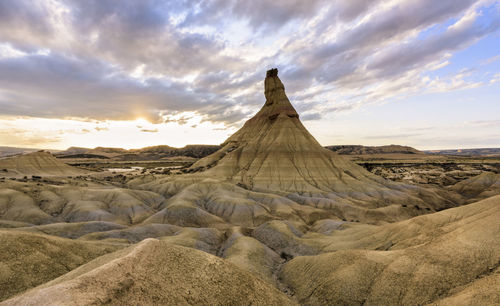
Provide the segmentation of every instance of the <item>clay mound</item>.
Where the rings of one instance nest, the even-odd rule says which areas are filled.
[[[141,241],[147,238],[154,238],[173,235],[179,232],[181,228],[177,226],[168,224],[147,224],[149,225],[136,226],[125,228],[115,229],[104,231],[95,231],[82,236],[81,239],[92,240],[100,240],[109,239],[118,240],[129,243],[136,243]]]
[[[224,260],[200,251],[173,245],[151,238],[125,249],[101,257],[53,281],[4,302],[3,305],[65,305],[116,304],[143,305],[147,304],[182,305],[202,304],[207,305],[239,305],[244,304],[277,305],[291,305],[296,304],[282,293],[265,282],[229,263]]]
[[[321,218],[335,218],[376,224],[380,223],[400,221],[419,215],[454,206],[445,202],[440,196],[433,192],[421,189],[415,190],[415,195],[409,195],[397,190],[379,190],[367,189],[368,195],[360,192],[356,194],[330,194],[311,197],[275,192],[259,192],[246,189],[227,181],[193,175],[179,178],[166,177],[148,181],[139,178],[134,180],[131,185],[135,188],[150,190],[163,195],[167,200],[159,207],[159,211],[143,222],[150,223],[167,223],[181,226],[225,228],[230,224],[251,227],[258,226],[271,220],[287,220],[303,222],[310,225]]]
[[[220,246],[226,237],[224,232],[216,229],[210,228],[183,228],[171,236],[165,236],[160,239],[168,243],[191,248],[203,251],[210,254],[217,255],[219,251]]]
[[[92,221],[88,222],[63,223],[56,223],[34,226],[24,226],[16,227],[15,230],[39,233],[44,234],[66,238],[75,239],[88,234],[92,233],[96,233],[107,232],[127,228],[126,226],[117,224],[115,223],[99,221]]]
[[[122,246],[99,242],[89,242],[77,241],[44,235],[15,231],[0,230],[0,301],[31,288],[56,278],[97,257],[116,250]]]
[[[13,177],[32,176],[32,175],[39,176],[68,176],[79,175],[87,173],[89,171],[82,170],[68,165],[60,161],[49,152],[41,151],[36,152],[9,158],[0,159],[0,169],[5,176]]]
[[[451,296],[450,296],[431,304],[434,305],[448,306],[471,305],[500,305],[500,295],[499,291],[500,287],[500,268],[498,268],[489,275],[484,276],[473,282],[465,286],[457,288],[451,292]]]
[[[481,174],[463,181],[451,186],[451,190],[456,192],[467,198],[468,198],[468,202],[472,202],[499,194],[500,192],[500,174],[490,172],[486,172]]]
[[[499,298],[499,293],[484,287],[497,281],[496,277],[487,277],[497,269],[500,262],[500,205],[500,195],[479,202],[402,222],[368,229],[362,226],[358,236],[354,227],[349,233],[340,234],[346,240],[332,237],[329,245],[323,251],[339,251],[313,256],[296,257],[285,265],[281,276],[285,283],[294,291],[300,303],[320,305],[345,304],[390,305],[400,304],[407,305],[424,305],[453,295],[481,296],[485,304],[494,304]],[[488,278],[480,282],[476,281],[482,277]],[[346,248],[358,248],[353,251]]]
[[[235,227],[226,233],[227,239],[222,246],[222,257],[228,261],[247,271],[276,286],[280,286],[275,274],[275,272],[279,265],[283,263],[283,259],[274,251],[254,238],[248,236],[248,231],[239,227]]]
[[[156,208],[164,201],[163,197],[153,192],[112,187],[83,187],[67,185],[63,186],[45,185],[39,186],[33,182],[22,183],[9,181],[2,184],[0,190],[0,219],[35,224],[67,222],[104,221],[125,225],[130,225],[140,223],[156,212]]]

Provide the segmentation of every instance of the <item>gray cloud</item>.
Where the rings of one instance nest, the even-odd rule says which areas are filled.
[[[448,30],[443,35],[434,35],[423,41],[417,40],[391,48],[380,56],[375,58],[373,62],[368,67],[368,69],[374,69],[382,72],[378,75],[390,73],[398,73],[409,69],[426,62],[430,62],[438,54],[449,51],[452,51],[470,43],[490,33],[499,29],[500,25],[500,15],[490,23],[486,24],[476,22],[470,26],[466,26]]]
[[[262,82],[266,69],[277,65],[289,95],[303,104],[296,103],[298,111],[307,111],[302,118],[306,120],[319,119],[322,114],[349,110],[371,101],[381,100],[392,94],[415,90],[414,76],[426,65],[440,59],[445,52],[454,52],[499,28],[499,14],[495,15],[492,24],[472,23],[455,30],[441,31],[425,37],[413,37],[415,33],[457,17],[479,2],[474,0],[404,1],[382,11],[379,0],[328,1],[324,0],[304,1],[236,1],[232,0],[190,1],[75,0],[43,1],[5,0],[0,2],[0,41],[31,54],[18,58],[0,58],[0,114],[42,117],[74,117],[98,119],[131,119],[141,116],[155,122],[174,120],[186,124],[186,118],[169,119],[161,116],[188,111],[203,114],[204,120],[233,124],[251,115],[263,103]],[[258,49],[261,40],[270,43],[281,38],[283,42],[256,62],[228,51],[228,38],[224,36],[225,30],[242,20],[250,27],[251,37],[243,45]],[[356,91],[337,101],[330,101],[320,96],[337,91]],[[36,50],[50,49],[49,55],[37,55]],[[370,87],[387,81],[384,90]],[[306,27],[313,17],[318,21]],[[54,4],[66,9],[56,10]]]
[[[476,126],[483,126],[487,127],[492,126],[500,126],[500,120],[479,120],[481,121],[477,121],[467,122],[471,125]]]
[[[366,77],[371,68],[378,69],[375,65],[367,61],[373,53],[388,45],[401,45],[397,42],[413,31],[420,30],[446,20],[452,16],[456,16],[472,6],[477,1],[471,0],[445,0],[437,2],[430,0],[405,1],[386,10],[377,12],[365,22],[342,33],[331,41],[315,46],[312,53],[308,48],[301,49],[295,55],[296,59],[295,63],[301,63],[290,76],[309,80],[315,78],[323,83],[340,82],[344,86],[365,86],[369,81]],[[398,61],[400,57],[408,58],[408,61],[412,61],[411,56],[401,52],[391,53],[389,49],[389,54],[381,53],[389,61]],[[448,46],[444,44],[437,44],[427,58],[431,57],[439,51],[446,51],[460,46]],[[383,68],[386,76],[402,73],[401,70],[394,71],[392,66]],[[472,38],[468,35],[456,35],[456,39],[462,39],[462,43],[466,44]],[[428,41],[413,40],[412,47]],[[310,82],[305,81],[305,86],[309,86]],[[438,41],[441,36],[435,37]],[[413,57],[418,57],[417,53]]]
[[[110,66],[99,62],[89,60],[85,61],[73,59],[52,54],[51,56],[34,55],[18,58],[11,58],[0,60],[0,91],[2,97],[0,101],[0,113],[4,114],[49,117],[87,117],[100,120],[111,119],[134,119],[140,115],[154,121],[161,120],[158,116],[160,112],[169,110],[184,111],[196,111],[207,116],[208,120],[223,122],[227,121],[224,115],[234,105],[229,101],[222,101],[212,102],[215,97],[210,93],[199,91],[186,92],[187,84],[158,79],[148,79],[143,83],[130,79],[119,74],[113,77],[117,72]],[[232,109],[232,120],[241,120],[245,114]]]
[[[43,43],[43,41],[54,34],[54,29],[46,17],[51,15],[49,9],[46,4],[40,1],[14,0],[2,0],[0,3],[0,40],[8,41],[16,44],[18,48],[25,50],[29,50]]]
[[[409,31],[421,28],[449,18],[469,7],[476,1],[472,0],[445,0],[437,2],[430,0],[422,0],[420,1],[408,1],[393,6],[387,11],[382,11],[370,18],[370,20],[346,32],[333,42],[325,45],[312,54],[316,61],[321,62],[330,57],[343,53],[347,51],[365,48],[368,46],[376,46],[382,44],[388,40],[397,38]]]
[[[321,114],[319,113],[307,113],[299,117],[303,121],[308,121],[321,119]]]
[[[226,16],[233,16],[246,20],[253,28],[258,30],[265,28],[269,29],[273,27],[277,30],[286,24],[296,19],[301,19],[314,15],[322,4],[329,3],[325,0],[312,0],[308,1],[296,0],[279,0],[269,1],[263,0],[247,1],[225,0],[214,0],[212,1],[199,1],[200,9],[198,12],[190,12],[183,22],[183,26],[204,24],[208,23],[212,24],[217,23]]]

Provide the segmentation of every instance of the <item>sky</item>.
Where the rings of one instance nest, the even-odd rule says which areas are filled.
[[[192,1],[124,0],[0,0],[0,145],[49,149],[64,149],[71,146],[137,148],[154,145],[219,144],[251,118],[265,102],[263,84],[266,70],[277,67],[288,96],[306,127],[322,145],[358,144],[367,145],[401,144],[421,149],[500,147],[500,0],[272,0],[237,1],[233,0]]]

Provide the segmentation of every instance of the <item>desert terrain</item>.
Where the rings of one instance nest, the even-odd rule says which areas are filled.
[[[149,305],[167,304],[191,305],[500,305],[500,154],[494,150],[463,152],[424,152],[408,147],[390,145],[382,147],[348,146],[321,146],[302,124],[298,113],[288,99],[276,68],[268,71],[264,83],[265,104],[245,125],[220,145],[193,145],[178,149],[164,145],[133,150],[114,148],[73,148],[57,152],[4,150],[7,154],[0,161],[0,305]]]

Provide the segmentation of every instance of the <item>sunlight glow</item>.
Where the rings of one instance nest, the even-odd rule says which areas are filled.
[[[158,145],[163,144],[176,147],[182,147],[188,144],[218,144],[225,140],[235,129],[226,129],[223,124],[215,124],[208,122],[201,122],[201,118],[189,117],[185,114],[178,114],[179,121],[172,120],[166,123],[152,123],[141,117],[131,121],[110,120],[106,121],[95,121],[68,119],[20,118],[14,118],[4,117],[0,118],[0,146],[34,147],[44,149],[65,149],[72,146],[86,147],[93,148],[98,146],[109,147],[118,147],[127,149]]]

